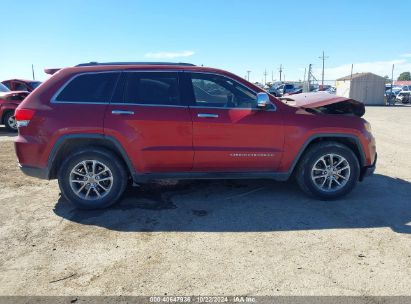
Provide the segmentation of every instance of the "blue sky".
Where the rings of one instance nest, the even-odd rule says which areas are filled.
[[[42,72],[45,67],[62,67],[90,61],[169,61],[186,62],[225,69],[242,76],[250,69],[252,81],[261,81],[266,68],[269,81],[274,70],[274,79],[278,79],[278,68],[281,63],[287,80],[303,79],[305,67],[310,63],[314,64],[315,74],[320,79],[321,62],[319,58],[323,49],[329,57],[326,62],[326,79],[333,79],[350,73],[350,65],[354,62],[354,72],[374,72],[381,75],[390,74],[392,62],[396,64],[396,74],[411,69],[411,53],[410,24],[411,0],[396,1],[394,6],[386,1],[353,0],[333,1],[300,1],[190,0],[113,1],[109,0],[91,1],[80,0],[38,1],[16,1],[0,0],[2,10],[3,40],[0,49],[0,80],[8,78],[31,78],[31,63],[35,64],[36,78],[43,80],[48,77]]]

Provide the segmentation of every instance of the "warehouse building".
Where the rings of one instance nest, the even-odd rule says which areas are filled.
[[[336,95],[353,99],[362,102],[367,105],[385,105],[384,92],[385,94],[385,83],[386,79],[378,75],[371,73],[358,73],[340,78],[336,80]]]

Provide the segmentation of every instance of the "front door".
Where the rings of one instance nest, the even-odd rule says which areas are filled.
[[[276,110],[274,105],[264,110],[258,109],[256,105],[256,93],[233,79],[220,75],[200,73],[187,73],[186,80],[191,82],[192,97],[193,101],[190,107],[191,117],[193,121],[194,171],[200,172],[205,171],[221,172],[274,171],[278,168],[282,156],[284,135],[281,115]]]
[[[106,111],[104,126],[104,133],[118,139],[126,149],[133,164],[138,173],[169,172],[191,171],[193,163],[192,130],[192,123],[188,106],[184,104],[180,94],[178,72],[160,72],[126,71],[122,74],[111,102]]]

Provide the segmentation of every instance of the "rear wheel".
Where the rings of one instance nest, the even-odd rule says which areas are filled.
[[[15,118],[14,113],[10,111],[5,114],[4,117],[3,121],[5,125],[7,130],[13,132],[17,132],[17,122]]]
[[[307,151],[301,160],[297,168],[296,175],[297,182],[303,191],[312,196],[323,200],[339,198],[349,193],[355,186],[359,179],[360,169],[358,159],[352,150],[345,145],[335,142],[317,143]]]
[[[107,207],[115,203],[121,196],[125,189],[127,182],[127,176],[125,167],[119,158],[113,153],[104,149],[87,149],[78,152],[68,157],[63,163],[58,176],[59,185],[63,196],[79,208],[84,209],[98,209]]]

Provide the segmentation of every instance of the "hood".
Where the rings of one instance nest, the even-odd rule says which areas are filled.
[[[280,98],[283,102],[291,106],[302,108],[310,111],[311,112],[319,112],[325,114],[336,114],[355,115],[360,117],[365,114],[365,107],[363,103],[350,98],[342,97],[338,96],[325,92],[311,92],[309,93],[303,93],[284,97]]]

